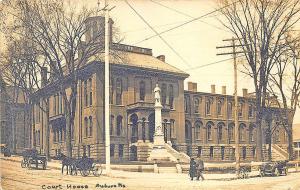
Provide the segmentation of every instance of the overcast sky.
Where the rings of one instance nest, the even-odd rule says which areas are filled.
[[[216,17],[220,18],[220,13],[217,12],[173,30],[162,35],[162,36],[168,43],[180,56],[176,55],[158,36],[145,41],[146,38],[155,34],[123,0],[108,0],[109,6],[117,6],[109,13],[125,39],[122,43],[144,47],[152,49],[154,56],[162,55],[166,55],[166,62],[190,74],[190,78],[186,79],[185,84],[189,81],[198,82],[198,91],[206,92],[210,92],[210,84],[216,84],[216,93],[221,93],[221,86],[227,86],[227,94],[233,94],[233,64],[232,60],[219,63],[204,67],[200,66],[231,58],[230,55],[224,56],[216,56],[216,54],[223,51],[217,50],[215,46],[230,45],[229,42],[223,42],[222,39],[227,39],[232,37],[231,33],[226,30],[219,22]],[[163,31],[181,24],[192,19],[206,14],[213,11],[217,8],[216,0],[128,0],[133,8],[158,32]],[[251,78],[239,73],[238,80],[238,94],[242,95],[242,88],[247,88],[250,93],[254,91]],[[97,0],[71,0],[72,3],[76,3],[90,7],[97,7]],[[295,123],[300,123],[300,112],[298,111],[295,117]],[[104,0],[100,0],[100,7],[104,7]],[[238,69],[242,69],[240,64]]]

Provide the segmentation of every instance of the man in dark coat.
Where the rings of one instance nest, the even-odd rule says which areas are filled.
[[[191,158],[190,163],[190,165],[189,174],[192,181],[195,176],[196,178],[196,163],[194,159],[195,158]]]
[[[204,163],[202,159],[201,160],[201,156],[202,155],[198,154],[196,160],[197,179],[198,181],[201,176],[202,182],[204,179],[203,175],[204,167]]]

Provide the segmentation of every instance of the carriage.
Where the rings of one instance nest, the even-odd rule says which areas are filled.
[[[40,164],[45,171],[47,164],[47,160],[46,156],[42,155],[39,155],[36,149],[25,149],[22,154],[23,156],[23,160],[21,162],[21,167],[23,168],[27,168],[31,169],[33,168],[38,169],[38,168]]]
[[[76,159],[73,163],[71,169],[71,175],[77,175],[77,171],[79,171],[82,176],[85,177],[89,175],[92,172],[94,176],[99,177],[102,173],[102,167],[100,163],[99,162],[95,162],[94,159],[85,157],[82,158],[78,159]]]

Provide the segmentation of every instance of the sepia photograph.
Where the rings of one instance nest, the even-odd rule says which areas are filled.
[[[0,0],[0,163],[0,190],[6,190],[176,190],[300,190],[300,0]]]

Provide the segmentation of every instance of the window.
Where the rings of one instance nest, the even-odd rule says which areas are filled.
[[[233,111],[232,113],[233,109],[233,104],[234,103],[230,102],[228,104],[228,117],[231,118],[232,118],[232,115]]]
[[[240,141],[244,141],[245,131],[245,125],[244,124],[240,124],[239,131],[239,137]]]
[[[56,114],[59,114],[60,106],[60,96],[59,92],[56,96]]]
[[[53,98],[53,114],[56,115],[56,95],[54,95]]]
[[[243,103],[239,103],[239,105],[238,109],[239,109],[238,113],[239,117],[242,117],[243,115]]]
[[[89,118],[89,136],[91,137],[93,134],[93,120],[91,115]]]
[[[165,105],[166,104],[167,94],[167,85],[163,83],[162,85],[161,94],[162,101],[162,105]]]
[[[206,107],[205,105],[206,109],[206,115],[210,115],[211,113],[211,103],[212,103],[211,99],[207,99],[209,100],[206,100]]]
[[[114,121],[114,117],[112,114],[110,118],[111,119],[110,122],[110,135],[113,135]]]
[[[116,103],[117,105],[121,105],[122,103],[122,81],[119,77],[116,81]]]
[[[39,123],[40,121],[40,113],[41,115],[40,110],[40,103],[37,103],[36,106],[36,123]]]
[[[223,146],[221,146],[221,160],[224,160],[225,154],[225,147]]]
[[[212,145],[210,148],[210,158],[213,158],[214,156],[214,152],[213,151],[214,147]]]
[[[196,139],[200,139],[201,138],[200,133],[201,135],[200,131],[201,127],[201,123],[200,122],[196,122],[195,127],[195,132],[196,134],[195,135]]]
[[[110,99],[110,104],[113,104],[114,100],[113,102],[114,88],[114,81],[112,78],[110,81],[110,96],[109,101]]]
[[[197,98],[195,98],[194,103],[194,108],[195,110],[194,111],[195,113],[199,113],[199,99]]]
[[[174,92],[173,85],[170,84],[169,87],[169,103],[170,109],[173,109],[174,96]]]
[[[252,157],[254,158],[256,155],[256,147],[252,147]]]
[[[87,81],[89,81],[89,105],[91,106],[93,103],[93,97],[92,84],[92,78],[91,78]]]
[[[276,128],[274,136],[275,140],[275,142],[276,142],[280,141],[279,136],[279,130],[277,129]]]
[[[245,161],[246,158],[246,148],[247,147],[243,146],[242,151],[242,156]]]
[[[118,116],[117,119],[117,136],[120,136],[122,133],[122,116]]]
[[[125,145],[121,144],[119,146],[119,158],[123,159],[121,158],[123,158],[123,154],[124,146]]]
[[[228,129],[228,135],[229,141],[234,140],[234,124],[230,123],[232,124],[229,124]]]
[[[171,129],[170,130],[170,134],[171,138],[175,138],[176,134],[175,136],[175,120],[174,119],[170,119],[170,125]]]
[[[197,149],[198,154],[196,154],[201,156],[202,154],[202,146],[198,146]]]
[[[88,100],[87,87],[87,81],[84,81],[84,106],[87,106],[88,104]]]
[[[89,136],[88,135],[88,119],[89,118],[85,117],[84,122],[85,133],[85,137]]]
[[[53,142],[56,142],[56,130],[54,130],[53,133]]]
[[[145,87],[146,89],[145,83],[146,82],[142,81],[139,83],[140,91],[140,99],[141,101],[145,101]]]
[[[212,128],[211,130],[212,127],[210,123],[208,123],[207,126],[207,138],[208,140],[212,140],[212,136],[211,132]]]
[[[254,128],[252,124],[249,129],[249,141],[252,142],[254,141]]]
[[[62,114],[63,112],[63,108],[62,110],[63,106],[62,108],[63,102],[62,95],[60,92],[59,97],[59,113]]]
[[[217,113],[218,115],[222,115],[222,102],[220,99],[217,104]]]
[[[90,157],[91,155],[91,149],[90,145],[87,145],[87,156]]]
[[[185,96],[184,98],[185,104],[184,105],[185,113],[190,113],[190,97],[189,96]]]
[[[253,116],[254,109],[253,111],[253,105],[251,104],[249,104],[249,118],[253,118],[254,114]]]
[[[110,157],[114,157],[114,152],[115,146],[116,145],[112,144],[110,146]]]
[[[223,128],[223,124],[219,124],[217,129],[218,131],[218,136],[217,136],[219,141],[221,141],[223,137],[223,131],[222,133]]]

